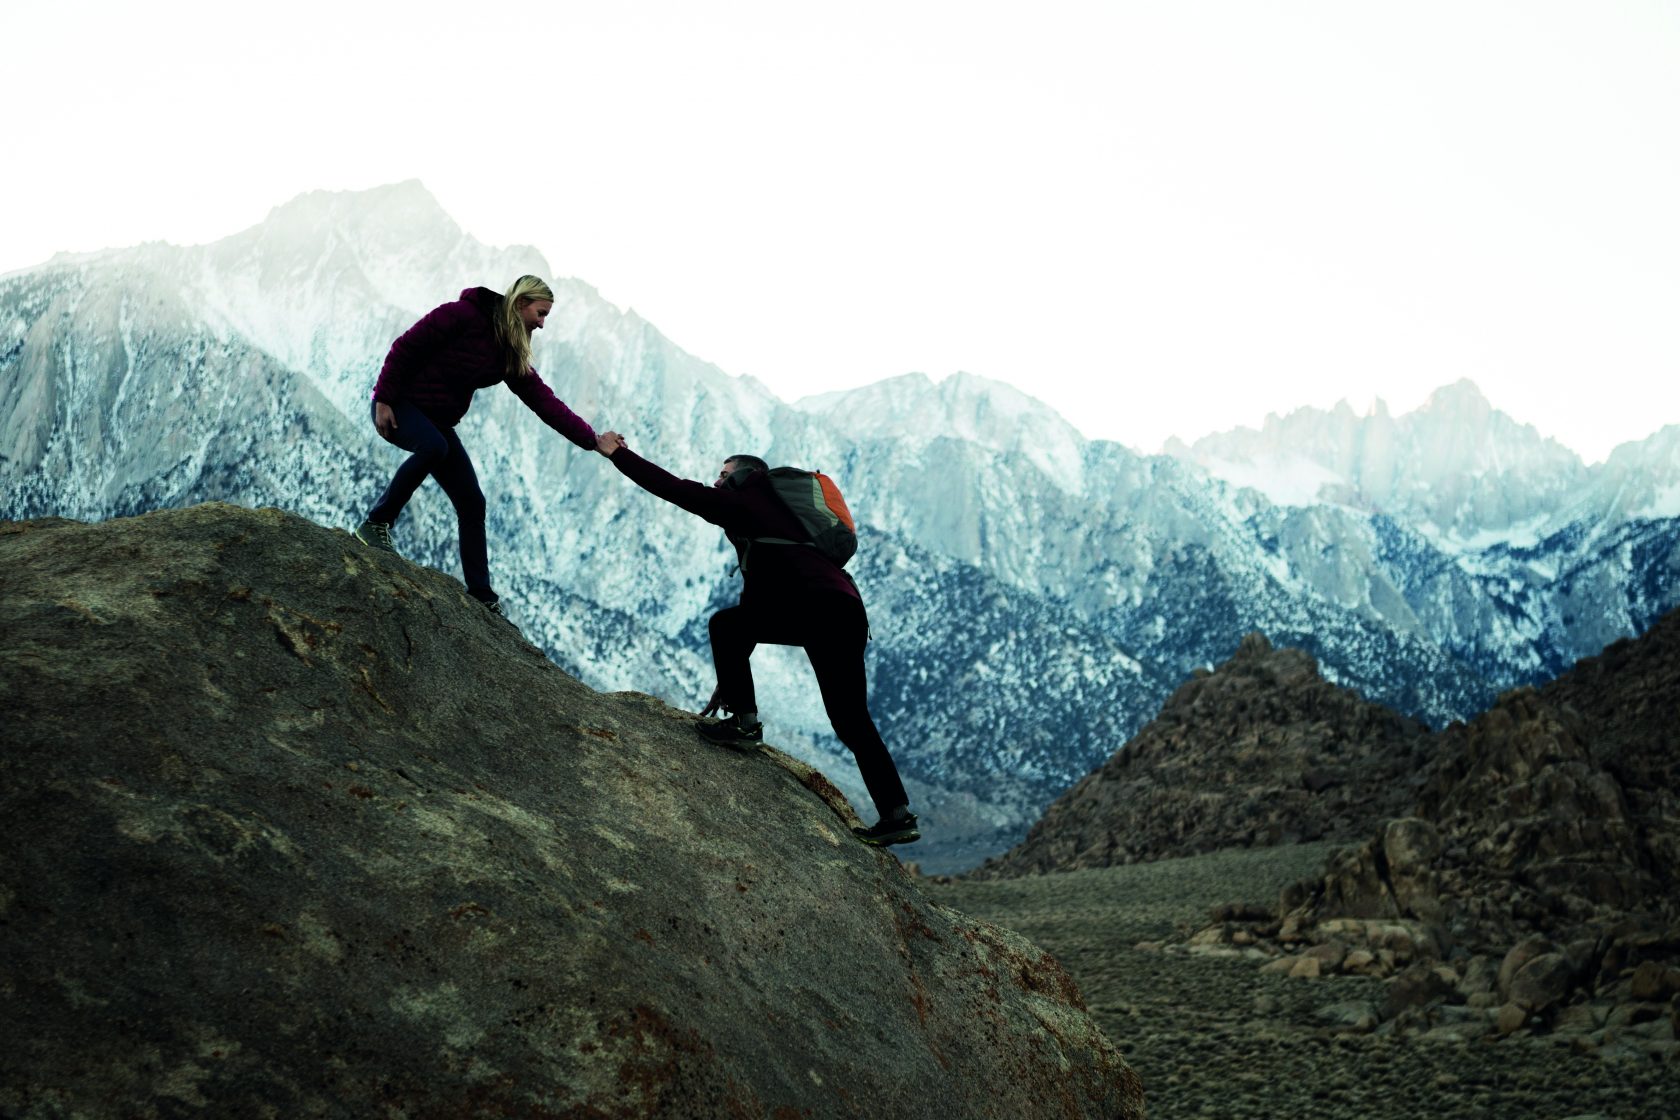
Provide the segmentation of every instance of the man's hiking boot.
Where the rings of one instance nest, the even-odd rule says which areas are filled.
[[[731,716],[727,718],[707,723],[696,723],[696,730],[701,737],[712,743],[736,746],[746,746],[763,742],[763,729],[761,723],[754,723],[749,727],[742,727],[738,716]]]
[[[391,524],[366,520],[354,531],[354,536],[365,545],[377,549],[397,554],[391,540]]]
[[[920,836],[916,815],[907,813],[900,817],[884,817],[875,825],[868,828],[853,828],[853,832],[862,842],[874,846],[885,846],[918,841]]]

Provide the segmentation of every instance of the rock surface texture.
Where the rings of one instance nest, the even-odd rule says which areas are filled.
[[[1104,764],[1051,805],[1020,845],[978,869],[983,878],[1128,864],[1229,848],[1364,837],[1374,822],[1404,812],[1418,797],[1417,774],[1426,757],[1427,727],[1322,679],[1311,656],[1297,649],[1274,650],[1262,635],[1251,634],[1216,672],[1198,674],[1175,691],[1158,716]]]
[[[853,814],[820,774],[768,748],[740,754],[699,742],[686,715],[638,693],[598,694],[575,682],[439,574],[363,548],[347,535],[277,511],[210,505],[95,525],[48,520],[0,525],[0,688],[8,718],[0,772],[0,972],[11,1041],[0,1050],[0,1113],[10,1116],[321,1115],[404,1117],[1141,1116],[1142,1090],[1056,961],[1021,937],[928,901],[894,858],[852,839]]]

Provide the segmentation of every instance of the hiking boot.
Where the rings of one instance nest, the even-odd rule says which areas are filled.
[[[906,813],[903,817],[884,818],[875,825],[868,828],[852,828],[853,834],[866,844],[874,846],[885,846],[916,841],[921,838],[915,814]]]
[[[761,743],[763,739],[763,724],[755,722],[750,727],[743,727],[738,716],[731,716],[727,718],[707,723],[696,723],[696,730],[701,737],[712,743],[734,745],[747,745]]]
[[[391,524],[366,520],[354,530],[354,536],[365,545],[397,555],[397,552],[392,543],[390,534]]]
[[[513,621],[504,614],[498,598],[486,601],[481,601],[487,610],[522,636],[522,632]]]

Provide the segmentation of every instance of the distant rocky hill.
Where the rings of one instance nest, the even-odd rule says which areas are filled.
[[[409,1116],[413,1117],[1142,1116],[1140,1082],[1092,1022],[1075,987],[1055,960],[1018,936],[929,902],[893,856],[855,842],[849,806],[821,774],[770,748],[740,754],[699,742],[689,716],[639,693],[598,694],[572,679],[439,573],[359,547],[349,536],[285,513],[212,504],[89,525],[60,519],[0,524],[0,687],[7,723],[0,763],[0,989],[6,993],[7,1044],[0,1048],[0,1115]]]
[[[1512,690],[1478,718],[1431,735],[1402,734],[1388,745],[1407,757],[1345,819],[1367,818],[1356,841],[1329,858],[1323,872],[1282,891],[1276,907],[1224,906],[1179,949],[1252,957],[1300,978],[1345,974],[1392,977],[1387,1000],[1346,1018],[1351,1029],[1419,1029],[1443,1038],[1548,1031],[1635,1056],[1670,1051],[1680,1020],[1680,695],[1680,611],[1672,611],[1638,639],[1618,642],[1543,687]],[[1169,710],[1113,761],[1053,808],[1023,846],[982,869],[991,876],[1054,870],[1093,861],[1081,835],[1161,835],[1161,820],[1195,819],[1170,845],[1139,843],[1097,851],[1116,863],[1275,840],[1275,830],[1243,830],[1242,822],[1310,819],[1288,796],[1298,757],[1279,745],[1299,738],[1300,678],[1274,677],[1257,686],[1257,666],[1279,656],[1254,639],[1227,666],[1180,689]],[[1246,757],[1251,768],[1285,776],[1266,797],[1243,785],[1239,740],[1273,746]],[[1206,772],[1200,819],[1188,814],[1185,771]],[[1201,719],[1200,734],[1169,734],[1186,712]],[[1222,719],[1237,720],[1223,738],[1211,732]],[[1358,710],[1345,696],[1338,709]]]
[[[1641,639],[1622,642],[1540,689],[1516,689],[1469,724],[1456,724],[1437,736],[1421,794],[1410,813],[1380,825],[1368,842],[1336,861],[1290,910],[1293,925],[1302,930],[1339,918],[1393,918],[1426,923],[1444,945],[1488,949],[1534,934],[1565,940],[1599,937],[1608,926],[1642,926],[1680,942],[1680,727],[1680,612],[1672,612]]]
[[[973,873],[988,878],[1134,863],[1225,848],[1363,837],[1374,822],[1405,812],[1417,799],[1429,728],[1324,680],[1310,655],[1295,649],[1274,650],[1261,634],[1249,634],[1231,659],[1212,672],[1198,672],[1172,695],[1156,718],[1111,758],[1051,805],[1023,842]]]

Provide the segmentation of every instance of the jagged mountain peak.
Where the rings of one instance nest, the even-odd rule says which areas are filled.
[[[1287,433],[1296,434],[1311,427],[1344,429],[1358,426],[1370,420],[1391,420],[1392,416],[1386,402],[1381,398],[1375,398],[1368,409],[1357,408],[1347,397],[1338,399],[1328,410],[1307,405],[1299,406],[1282,413],[1269,411],[1259,429],[1261,433]],[[1227,434],[1253,431],[1242,426]]]
[[[309,296],[324,292],[336,297],[388,303],[411,313],[423,310],[477,283],[499,290],[523,271],[550,276],[548,265],[534,248],[525,245],[502,249],[485,246],[463,230],[418,179],[364,190],[308,192],[274,208],[261,223],[209,245],[209,270],[225,283],[228,273],[252,274],[261,299],[311,302]],[[447,289],[439,286],[436,276],[454,275]]]
[[[1419,411],[1439,410],[1464,412],[1471,411],[1485,414],[1493,411],[1493,407],[1478,385],[1467,377],[1439,387],[1433,391]]]
[[[856,401],[877,401],[885,403],[908,403],[928,395],[934,390],[936,382],[923,372],[912,371],[872,383],[858,388],[832,391],[799,398],[793,406],[803,411],[824,414],[843,414],[845,403]]]
[[[311,245],[328,229],[341,238],[350,237],[361,241],[439,239],[454,241],[464,232],[419,179],[355,190],[312,190],[272,207],[261,222],[203,245],[181,245],[156,239],[134,245],[54,254],[43,266],[79,265],[115,256],[146,259],[190,249],[207,249],[213,252],[241,251],[253,243],[272,249]],[[4,275],[14,275],[34,270],[28,267]]]
[[[1176,438],[1170,445],[1194,455],[1234,450],[1254,451],[1274,448],[1284,442],[1321,457],[1346,449],[1345,441],[1368,435],[1371,430],[1396,429],[1412,439],[1427,439],[1444,424],[1458,426],[1455,435],[1463,435],[1465,426],[1483,430],[1477,434],[1497,431],[1575,457],[1554,440],[1541,436],[1533,426],[1521,423],[1494,406],[1474,382],[1466,378],[1435,389],[1417,409],[1395,416],[1381,397],[1375,398],[1370,408],[1360,412],[1344,397],[1328,409],[1305,405],[1285,413],[1269,413],[1259,429],[1240,426],[1228,431],[1206,435],[1188,444]],[[1463,452],[1473,455],[1483,448],[1474,443],[1466,445]]]
[[[1680,517],[1680,424],[1670,424],[1658,430],[1644,440],[1620,444],[1595,471],[1592,486],[1573,502],[1567,515],[1579,519],[1615,523],[1626,520],[1654,520]]]
[[[1464,378],[1435,390],[1419,408],[1400,419],[1411,431],[1413,439],[1431,444],[1433,450],[1450,454],[1456,450],[1456,462],[1463,468],[1496,471],[1514,471],[1543,463],[1583,465],[1579,456],[1556,440],[1542,435],[1538,429],[1495,407],[1474,382]]]
[[[945,412],[953,423],[980,418],[998,423],[1018,422],[1056,427],[1077,440],[1083,437],[1052,407],[1011,385],[960,370],[936,381],[923,372],[910,372],[857,388],[803,397],[793,405],[803,411],[833,415],[851,413],[859,406],[887,406],[892,414],[865,418],[865,422],[887,425],[893,435],[908,434],[932,405]]]
[[[1061,489],[1076,493],[1083,487],[1085,438],[1054,409],[1013,386],[966,372],[957,372],[935,381],[922,372],[912,372],[854,389],[801,398],[794,407],[822,418],[859,442],[890,440],[920,449],[940,439],[960,440],[999,454],[1016,454],[1035,464]]]
[[[1189,443],[1173,440],[1172,447],[1196,455],[1233,451],[1277,451],[1284,445],[1325,461],[1349,454],[1361,443],[1393,433],[1395,438],[1428,443],[1444,434],[1461,441],[1453,458],[1459,465],[1489,463],[1487,439],[1494,436],[1545,447],[1575,459],[1567,449],[1495,407],[1473,380],[1463,378],[1435,390],[1415,409],[1395,416],[1381,397],[1374,398],[1369,408],[1359,410],[1345,397],[1327,409],[1304,405],[1285,413],[1269,412],[1259,429],[1240,427],[1221,433],[1213,433]]]
[[[391,339],[418,316],[477,284],[500,290],[523,272],[551,276],[548,264],[533,247],[489,248],[462,230],[418,179],[364,190],[307,192],[275,208],[263,222],[190,253],[169,278],[221,333],[242,336],[289,367],[304,372],[345,414],[356,414],[376,370],[369,362],[382,356]]]
[[[459,235],[461,228],[419,179],[355,190],[317,190],[306,192],[274,207],[256,229],[319,228],[323,227],[354,228],[365,233],[376,233],[394,226],[405,227],[411,234],[427,226],[452,235]]]
[[[1516,530],[1536,532],[1536,521],[1556,514],[1564,495],[1584,483],[1586,467],[1573,452],[1494,407],[1473,381],[1464,379],[1436,389],[1419,409],[1393,417],[1381,401],[1362,415],[1344,400],[1329,410],[1307,407],[1268,416],[1261,429],[1242,428],[1206,436],[1189,445],[1175,440],[1166,451],[1236,486],[1258,490],[1279,506],[1302,506],[1332,503],[1395,516],[1446,542],[1482,542]]]
[[[1612,463],[1625,464],[1654,461],[1672,463],[1680,467],[1680,424],[1668,424],[1658,429],[1643,440],[1625,442],[1614,448],[1607,461]]]

